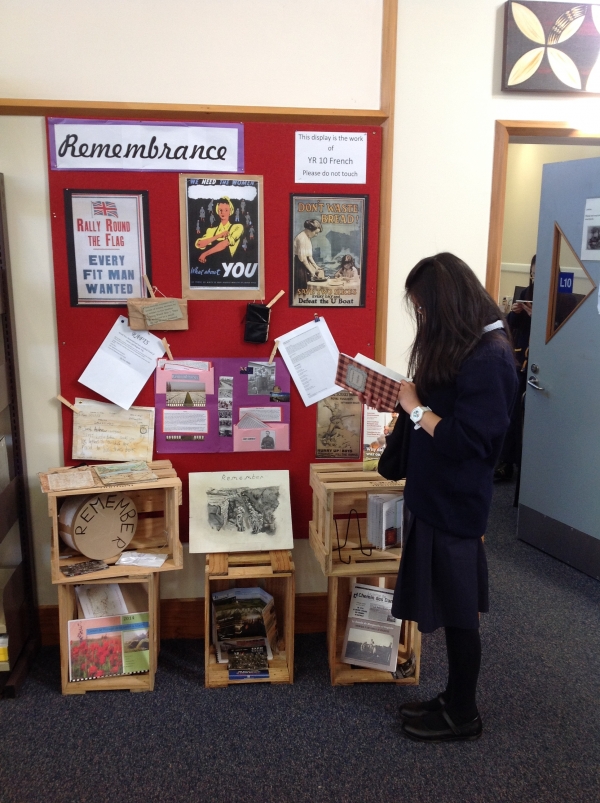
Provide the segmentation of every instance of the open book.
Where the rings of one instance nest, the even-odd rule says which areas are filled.
[[[352,392],[366,394],[370,393],[373,401],[380,400],[378,409],[382,411],[392,411],[396,408],[398,395],[401,381],[407,379],[403,375],[359,353],[353,358],[340,352],[335,381],[336,385]]]

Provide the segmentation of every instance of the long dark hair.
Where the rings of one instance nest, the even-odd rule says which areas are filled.
[[[463,361],[474,349],[482,337],[483,327],[503,317],[499,308],[481,284],[473,272],[461,259],[450,253],[441,253],[422,260],[411,270],[405,282],[406,298],[410,308],[414,307],[417,329],[409,360],[409,372],[413,377],[418,393],[427,394],[435,387],[453,382]]]

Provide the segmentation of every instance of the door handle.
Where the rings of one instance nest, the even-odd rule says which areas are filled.
[[[526,383],[536,390],[541,391],[545,389],[538,384],[538,378],[532,374]]]

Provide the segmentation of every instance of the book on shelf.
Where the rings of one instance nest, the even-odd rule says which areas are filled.
[[[391,611],[394,590],[356,583],[352,592],[341,658],[342,662],[362,667],[383,671],[395,672],[397,667],[401,620],[394,618]]]
[[[234,648],[229,650],[228,655],[228,668],[229,680],[265,679],[269,677],[268,658],[266,646],[255,644],[253,645]]]
[[[272,659],[277,640],[277,624],[273,597],[261,588],[236,588],[212,593],[212,636],[218,663],[227,663],[229,651],[238,647],[263,646],[267,649],[268,660]]]
[[[380,400],[379,409],[390,412],[395,410],[401,381],[406,380],[403,375],[359,353],[353,357],[340,352],[338,361],[335,384],[340,387],[355,393],[370,394],[373,400]]]
[[[377,549],[384,550],[398,546],[402,546],[404,503],[403,496],[398,494],[369,494],[367,509],[367,533],[369,542]]]
[[[122,675],[140,673],[149,671],[150,664],[149,645],[149,613],[146,612],[68,621],[69,659],[69,675],[71,681],[89,680]]]

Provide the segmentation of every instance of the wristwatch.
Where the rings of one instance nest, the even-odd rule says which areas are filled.
[[[431,411],[431,408],[424,406],[416,406],[410,414],[410,419],[415,425],[415,429],[421,428],[420,422],[425,412]]]

